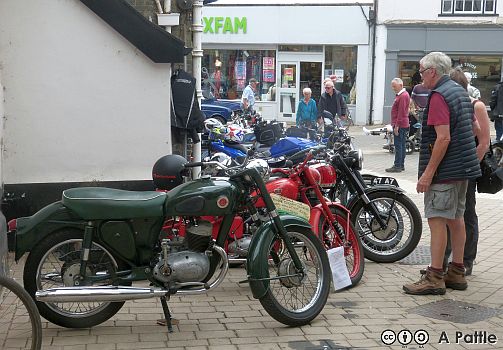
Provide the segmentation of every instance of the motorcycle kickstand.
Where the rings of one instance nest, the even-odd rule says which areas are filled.
[[[162,296],[161,298],[160,296],[161,303],[163,310],[166,322],[166,324],[168,328],[168,333],[173,333],[172,320],[172,319],[167,302],[166,297],[167,296]]]

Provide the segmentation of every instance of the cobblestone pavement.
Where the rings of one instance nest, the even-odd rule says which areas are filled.
[[[62,328],[44,321],[44,349],[100,350],[117,349],[247,349],[304,349],[387,348],[381,339],[382,332],[389,329],[397,334],[402,330],[408,330],[413,334],[420,329],[430,334],[425,349],[480,349],[503,348],[503,267],[500,263],[503,254],[502,231],[503,193],[495,195],[479,195],[477,206],[480,229],[479,253],[466,291],[448,290],[444,296],[412,296],[402,293],[402,285],[417,280],[419,276],[418,270],[429,263],[429,228],[423,219],[423,235],[415,254],[416,262],[383,264],[366,261],[365,274],[360,284],[353,289],[332,293],[324,310],[310,325],[298,328],[290,328],[276,322],[265,312],[258,301],[253,299],[248,285],[236,283],[245,277],[244,268],[232,268],[223,284],[214,291],[202,296],[173,297],[170,306],[174,317],[179,320],[174,333],[168,334],[164,327],[156,325],[156,319],[163,317],[159,300],[147,300],[128,302],[115,317],[103,324],[90,329],[75,330]],[[383,140],[381,136],[363,136],[360,127],[351,127],[351,133],[364,152],[364,172],[385,175],[384,169],[392,165],[393,155],[382,149]],[[423,212],[422,196],[415,192],[418,157],[416,153],[406,157],[406,171],[395,175],[401,186]],[[495,345],[481,344],[484,335],[486,335],[493,334],[498,338]],[[438,314],[444,319],[420,316],[429,310]],[[418,345],[413,339],[407,349],[419,349]],[[15,272],[19,282],[22,265],[17,265]],[[396,340],[389,348],[399,349],[403,346]],[[461,343],[456,345],[456,334],[461,335]],[[399,333],[400,339],[404,340],[404,333]],[[440,302],[427,309],[433,302]]]

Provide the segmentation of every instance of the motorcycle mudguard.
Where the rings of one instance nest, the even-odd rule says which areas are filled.
[[[24,253],[31,250],[40,240],[56,230],[65,227],[77,227],[82,229],[84,221],[80,219],[71,211],[60,202],[50,204],[43,208],[33,215],[28,217],[22,217],[17,219],[14,247],[16,261],[20,259]]]
[[[273,223],[270,221],[261,225],[252,237],[248,251],[247,263],[248,281],[254,298],[259,299],[265,295],[269,287],[269,280],[260,280],[265,278],[269,278],[269,249],[276,235],[273,228]],[[296,226],[305,229],[311,230],[311,227],[308,222],[298,217],[290,215],[280,215],[280,218],[286,230],[290,227]]]
[[[318,232],[320,219],[323,214],[322,204],[319,204],[317,205],[311,209],[310,215],[310,219],[309,221],[313,230],[318,237],[320,237],[320,233]],[[350,214],[349,210],[344,206],[341,204],[337,202],[332,202],[327,200],[326,202],[329,207],[333,207],[331,206],[337,207],[343,211],[343,212],[348,213]]]
[[[369,187],[365,189],[365,194],[369,194],[374,192],[383,191],[389,191],[398,194],[404,193],[404,190],[399,187],[394,186],[390,185],[374,185],[376,186]],[[353,208],[357,202],[361,199],[359,195],[354,195],[349,202],[346,207],[351,212]]]

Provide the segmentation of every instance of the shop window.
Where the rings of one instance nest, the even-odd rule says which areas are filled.
[[[205,98],[212,97],[220,99],[240,99],[243,91],[251,78],[255,78],[259,83],[257,87],[256,96],[256,101],[275,101],[276,63],[276,50],[231,50],[205,49],[204,51],[201,74],[203,95]]]
[[[466,14],[485,14],[494,15],[496,11],[495,0],[442,0],[442,14],[449,14],[453,15]]]
[[[279,45],[279,51],[286,52],[323,52],[323,47],[320,45]]]
[[[464,72],[469,72],[472,76],[471,85],[480,90],[482,100],[487,104],[491,95],[491,91],[494,87],[501,79],[501,57],[493,56],[458,56],[450,55],[454,67],[460,66]],[[399,73],[398,77],[404,81],[404,86],[410,93],[415,85],[421,82],[421,78],[419,72],[419,61],[401,61],[399,64]]]
[[[501,79],[501,57],[493,56],[456,56],[452,55],[451,58],[453,62],[453,66],[461,66],[463,71],[471,73],[472,77],[471,85],[479,89],[481,94],[481,98],[486,104],[490,101],[491,91],[494,87]]]
[[[356,85],[357,63],[357,47],[355,46],[348,47],[344,46],[325,46],[325,69],[323,79],[332,77],[332,81],[335,75],[335,86],[337,90],[341,91],[347,103],[354,104],[356,103]]]

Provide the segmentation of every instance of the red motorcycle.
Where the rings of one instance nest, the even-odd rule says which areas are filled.
[[[318,160],[313,160],[315,151],[309,151],[302,163],[290,168],[273,169],[272,173],[280,176],[266,183],[266,187],[269,193],[277,194],[298,202],[298,205],[308,205],[310,210],[309,221],[314,232],[328,249],[342,246],[352,284],[353,287],[359,282],[363,275],[364,269],[364,254],[362,244],[351,222],[349,210],[339,203],[332,202],[323,196],[320,186],[329,186],[336,183],[336,172],[332,165]],[[266,207],[260,198],[256,203],[256,207]],[[277,204],[277,208],[281,211],[281,206]]]
[[[308,218],[314,233],[319,237],[327,250],[336,247],[343,247],[350,278],[353,287],[361,280],[364,270],[364,254],[360,239],[356,233],[350,219],[350,213],[346,207],[323,197],[320,186],[326,186],[336,183],[336,172],[332,165],[318,161],[311,162],[314,157],[314,152],[305,150],[294,155],[294,159],[301,153],[307,153],[303,162],[294,167],[273,169],[272,173],[278,176],[267,182],[266,187],[269,193],[279,195],[295,201],[298,206],[303,205],[308,206]],[[234,265],[244,263],[246,259],[250,242],[255,229],[252,218],[240,216],[236,216],[230,228],[228,239],[224,247],[229,257],[229,262]],[[167,221],[164,226],[162,234],[172,240],[179,239],[181,243],[187,229],[211,232],[214,238],[220,229],[221,222],[218,218],[210,216],[202,216],[183,220],[179,219]],[[254,204],[259,210],[266,207],[263,201],[256,193],[251,196],[258,199]]]

